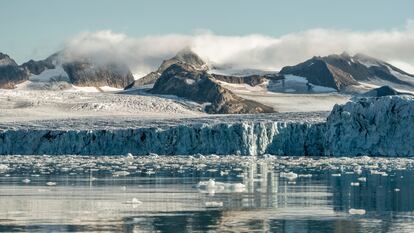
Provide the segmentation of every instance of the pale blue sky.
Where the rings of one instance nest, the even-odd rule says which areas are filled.
[[[107,29],[136,37],[148,35],[159,35],[171,33],[191,34],[200,29],[207,29],[218,35],[243,35],[257,33],[272,36],[278,36],[314,28],[346,29],[357,31],[385,30],[395,28],[403,27],[407,19],[414,18],[414,1],[410,0],[391,1],[387,0],[344,0],[340,1],[328,0],[257,0],[253,1],[231,0],[206,0],[202,1],[188,0],[82,0],[59,1],[55,0],[0,0],[0,51],[7,53],[21,63],[31,58],[42,59],[57,50],[67,39],[81,32]]]

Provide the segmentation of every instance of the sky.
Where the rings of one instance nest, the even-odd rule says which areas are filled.
[[[139,66],[143,73],[152,68],[162,57],[171,55],[183,46],[192,46],[208,59],[245,66],[250,62],[254,68],[262,59],[285,60],[276,65],[266,64],[259,68],[277,68],[285,63],[299,61],[313,53],[317,55],[344,50],[355,52],[362,50],[397,63],[414,70],[414,56],[407,55],[403,50],[414,49],[414,44],[411,40],[414,29],[414,1],[410,0],[389,1],[385,0],[344,0],[340,1],[328,0],[257,0],[253,1],[231,0],[211,0],[207,1],[185,0],[77,0],[66,1],[46,0],[28,1],[24,0],[0,0],[0,51],[8,54],[19,63],[32,59],[42,59],[67,46],[85,47],[81,39],[93,44],[97,36],[102,47],[115,46],[117,55],[129,57],[135,62],[145,62]],[[144,57],[135,57],[119,50],[137,49],[137,53],[142,52],[146,46],[150,46]],[[365,37],[378,43],[378,51],[372,46],[366,51],[364,43],[368,43]],[[279,56],[292,57],[292,52],[301,54],[291,59],[284,59]],[[328,42],[327,48],[315,48]],[[236,46],[241,47],[228,50],[222,48]],[[150,43],[155,40],[158,44],[152,43],[157,48],[152,48]],[[337,40],[339,45],[334,46],[332,40]],[[240,57],[242,61],[234,61],[235,57]],[[219,54],[214,58],[212,52],[225,54]],[[106,44],[101,40],[110,40]],[[113,38],[118,38],[114,45]],[[256,61],[251,61],[252,54]],[[159,49],[161,43],[164,50]],[[325,38],[314,43],[319,38]],[[389,42],[389,38],[396,39]]]

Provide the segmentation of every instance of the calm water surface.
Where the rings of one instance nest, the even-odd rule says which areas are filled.
[[[367,157],[352,158],[263,157],[259,158],[230,156],[222,157],[214,156],[174,157],[152,156],[139,157],[123,156],[111,157],[51,156],[2,156],[0,162],[0,231],[5,232],[414,232],[414,160],[397,158],[392,159],[382,158],[371,159]]]

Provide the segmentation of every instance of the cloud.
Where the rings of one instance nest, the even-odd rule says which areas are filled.
[[[345,51],[351,54],[362,53],[384,60],[396,65],[409,72],[414,73],[414,21],[409,19],[405,27],[388,30],[383,30],[363,32],[344,30],[322,29],[313,29],[301,32],[289,34],[278,37],[273,37],[257,34],[242,36],[227,36],[217,35],[207,31],[201,31],[192,35],[171,34],[134,38],[120,33],[116,33],[108,30],[95,32],[86,32],[78,35],[68,41],[64,47],[68,58],[73,58],[86,56],[91,57],[98,62],[121,61],[129,65],[133,72],[143,75],[157,68],[163,60],[172,57],[181,49],[189,47],[205,60],[214,65],[229,66],[236,68],[247,68],[273,70],[277,70],[287,65],[293,65],[315,56],[322,56]]]

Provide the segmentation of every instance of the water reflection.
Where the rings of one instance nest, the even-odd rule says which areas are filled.
[[[258,159],[238,157],[216,158],[188,158],[180,157],[158,158],[82,158],[69,156],[53,158],[22,158],[7,157],[1,162],[9,168],[0,174],[0,231],[11,232],[154,232],[310,232],[414,232],[414,194],[413,161],[393,159],[384,160],[360,159],[303,159],[279,157]],[[227,186],[238,184],[243,190],[229,189],[213,192],[203,192],[196,185],[210,179]],[[56,182],[57,186],[46,186],[46,182]]]

